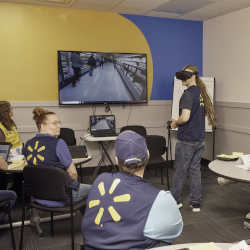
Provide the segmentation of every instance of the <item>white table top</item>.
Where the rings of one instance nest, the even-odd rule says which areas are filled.
[[[84,136],[84,140],[87,141],[94,142],[109,141],[115,141],[117,137],[116,136],[104,137],[95,137],[89,134],[85,134]]]
[[[93,158],[90,156],[89,156],[85,158],[73,158],[72,160],[74,164],[81,164],[87,162],[91,159]]]
[[[153,248],[150,250],[180,250],[184,248],[190,248],[188,247],[202,244],[204,243],[188,243],[186,244],[180,244],[165,246],[163,247]],[[222,250],[227,250],[233,245],[230,243],[216,243],[214,244]]]
[[[242,182],[246,182],[250,183],[250,171],[246,170],[237,167],[235,166],[241,164],[240,161],[241,160],[233,161],[229,161],[213,160],[208,166],[210,170],[220,176],[234,180]]]

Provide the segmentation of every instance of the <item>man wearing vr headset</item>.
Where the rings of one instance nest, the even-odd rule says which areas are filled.
[[[174,165],[175,171],[173,178],[173,186],[171,191],[178,204],[179,208],[183,207],[182,200],[182,191],[188,175],[190,180],[190,193],[189,202],[193,212],[200,212],[201,198],[202,198],[201,191],[201,177],[200,166],[201,156],[205,149],[204,143],[205,133],[205,115],[207,115],[211,125],[215,126],[215,118],[212,103],[207,93],[205,85],[199,77],[198,68],[192,65],[186,65],[182,71],[176,73],[176,78],[182,81],[182,84],[187,87],[180,99],[179,106],[179,116],[178,120],[173,120],[171,123],[171,128],[178,128],[177,141],[175,151],[175,161]]]

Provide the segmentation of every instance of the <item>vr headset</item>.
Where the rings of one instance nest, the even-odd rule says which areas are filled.
[[[179,72],[176,72],[176,77],[178,80],[185,81],[192,77],[192,76],[196,74],[197,73],[193,72],[183,70]]]

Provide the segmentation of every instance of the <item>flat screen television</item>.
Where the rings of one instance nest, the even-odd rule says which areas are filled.
[[[147,89],[147,58],[146,54],[136,53],[117,53],[97,52],[75,51],[58,51],[58,76],[59,104],[64,105],[95,104],[101,104],[120,103],[124,104],[129,103],[146,103],[148,94]]]

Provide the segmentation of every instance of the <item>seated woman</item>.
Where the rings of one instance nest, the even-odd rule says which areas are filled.
[[[134,132],[128,130],[121,133],[117,138],[115,143],[116,159],[120,172],[114,173],[103,173],[96,179],[92,186],[88,196],[87,205],[82,223],[82,229],[84,241],[84,249],[89,250],[120,249],[118,250],[132,249],[136,250],[153,248],[168,245],[181,234],[183,226],[182,218],[176,202],[170,192],[157,189],[143,179],[144,171],[149,158],[149,154],[146,143],[145,138]]]
[[[8,142],[12,144],[12,145],[9,157],[10,159],[15,157],[15,155],[18,155],[22,153],[22,143],[20,139],[19,134],[17,130],[17,127],[13,119],[13,113],[12,108],[9,102],[5,101],[0,101],[0,141],[3,142]]]
[[[39,107],[35,107],[33,111],[33,118],[37,126],[39,133],[33,138],[28,141],[25,145],[23,152],[27,161],[29,165],[36,166],[46,166],[57,167],[65,169],[68,173],[72,180],[73,196],[73,202],[77,202],[87,197],[90,185],[84,184],[80,184],[78,181],[78,177],[75,165],[73,164],[71,155],[67,146],[63,139],[58,139],[60,132],[61,123],[59,119],[55,113],[44,109]]]
[[[12,144],[8,160],[10,160],[14,159],[16,155],[18,155],[22,154],[22,143],[20,139],[19,134],[17,130],[17,127],[13,119],[13,113],[12,108],[9,102],[5,101],[0,101],[0,142],[7,142]],[[21,198],[22,181],[17,173],[17,175],[12,174],[11,178],[13,179],[14,184],[13,189],[17,192],[18,196],[20,196]],[[1,174],[0,177],[0,189],[6,189],[8,180],[7,181],[7,177],[5,174]]]
[[[15,203],[17,196],[15,192],[14,191],[6,190],[0,190],[0,201],[7,200],[11,201],[10,202],[10,206],[13,207]],[[5,170],[8,168],[7,164],[4,159],[0,156],[0,169]],[[3,223],[4,218],[6,215],[6,214],[0,207],[0,224]]]

